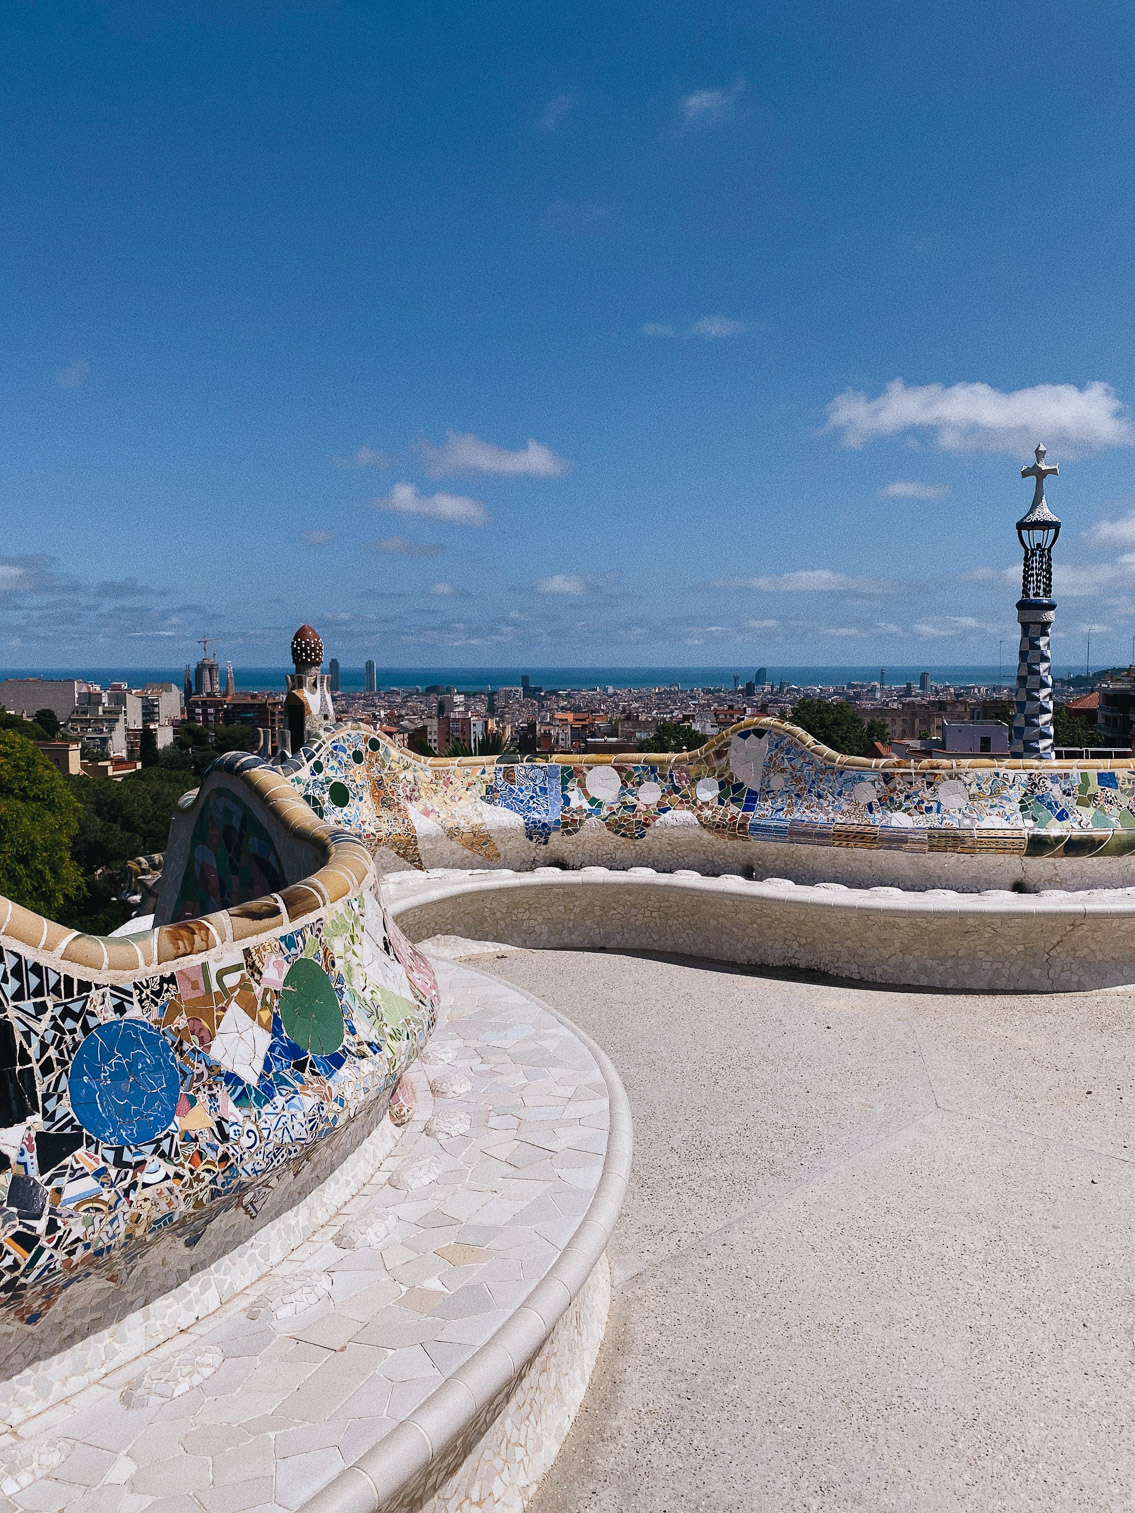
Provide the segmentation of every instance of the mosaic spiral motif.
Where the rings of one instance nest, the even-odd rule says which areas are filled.
[[[1135,849],[1135,772],[1083,766],[1069,770],[957,765],[924,772],[911,767],[843,767],[824,759],[790,732],[759,720],[700,751],[666,764],[647,758],[610,763],[486,761],[483,765],[430,765],[388,745],[365,727],[344,726],[296,763],[290,776],[316,813],[392,851],[411,866],[422,867],[417,828],[423,823],[437,825],[448,839],[490,864],[502,859],[489,827],[495,810],[519,815],[535,861],[552,837],[577,835],[590,820],[628,841],[642,840],[664,816],[689,815],[703,830],[726,839],[929,852],[994,852],[1049,856],[1118,855]]]

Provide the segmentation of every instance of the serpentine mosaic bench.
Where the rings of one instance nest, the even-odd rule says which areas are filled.
[[[357,837],[320,820],[274,769],[247,758],[215,767],[175,823],[156,928],[118,939],[83,936],[0,899],[0,1358],[10,1374],[145,1306],[292,1206],[328,1176],[381,1121],[402,1075],[418,1056],[436,1018],[437,992],[432,969],[384,915],[368,848]]]
[[[762,717],[740,724],[694,752],[651,756],[633,754],[544,761],[491,758],[426,759],[393,747],[365,725],[341,725],[314,751],[306,750],[284,768],[315,812],[367,839],[384,867],[477,866],[524,868],[555,861],[740,872],[779,851],[784,860],[769,870],[795,864],[815,877],[858,870],[862,876],[915,888],[935,887],[948,872],[952,887],[984,889],[1029,862],[1054,864],[1036,874],[1046,883],[1092,887],[1117,875],[1135,881],[1135,761],[1031,762],[998,758],[866,759],[834,753],[795,727]],[[1115,865],[1086,874],[1077,865],[1096,858]],[[826,850],[827,859],[801,857],[805,848]]]

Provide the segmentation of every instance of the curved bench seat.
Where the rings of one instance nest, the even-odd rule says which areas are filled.
[[[392,915],[413,940],[444,934],[534,948],[644,950],[764,967],[801,969],[872,982],[975,991],[1073,992],[1135,983],[1131,938],[1135,923],[1135,889],[1035,895],[998,891],[978,895],[940,890],[909,892],[891,888],[853,889],[837,884],[798,886],[785,879],[750,881],[734,876],[702,877],[690,871],[661,875],[643,867],[621,872],[588,866],[574,873],[548,867],[529,873],[446,871],[389,875],[384,892]]]

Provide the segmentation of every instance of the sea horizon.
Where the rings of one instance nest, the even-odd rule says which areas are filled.
[[[526,673],[533,687],[562,690],[671,687],[731,690],[736,676],[742,689],[759,669],[725,665],[691,666],[668,664],[655,666],[579,666],[376,668],[376,680],[379,690],[406,690],[444,684],[466,692],[519,685]],[[882,671],[887,689],[918,683],[921,673],[928,673],[932,684],[1003,686],[1016,680],[1016,660],[1001,667],[978,664],[915,665],[881,668],[876,664],[787,665],[765,664],[768,682],[792,687],[835,686],[878,681]],[[76,679],[104,685],[122,680],[135,688],[149,682],[183,682],[184,667],[152,666],[116,667],[71,665],[54,668],[40,667],[0,668],[0,678]],[[251,692],[284,691],[284,666],[236,666],[233,673],[237,689]],[[340,666],[340,694],[364,692],[364,667]],[[1081,669],[1068,665],[1053,668],[1056,677],[1080,675]]]

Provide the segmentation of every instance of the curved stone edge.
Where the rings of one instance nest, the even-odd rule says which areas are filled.
[[[403,1131],[386,1115],[368,1137],[312,1191],[243,1242],[165,1294],[106,1328],[0,1382],[0,1424],[12,1431],[31,1418],[163,1344],[232,1301],[287,1257],[366,1184],[395,1149]],[[415,1068],[410,1074],[424,1084],[424,1076]]]
[[[360,838],[317,817],[282,773],[259,758],[242,753],[220,758],[209,770],[238,776],[276,821],[323,856],[323,864],[313,874],[272,894],[181,922],[165,924],[136,935],[120,937],[90,935],[67,928],[0,895],[0,940],[40,963],[98,982],[117,983],[196,962],[219,950],[250,947],[316,919],[365,886],[374,873],[371,852]],[[193,813],[206,794],[206,777],[185,806],[184,813]]]
[[[617,1070],[601,1047],[573,1021],[532,995],[525,994],[579,1039],[592,1056],[603,1078],[608,1097],[608,1136],[602,1172],[590,1203],[571,1240],[538,1283],[500,1328],[393,1430],[302,1506],[303,1513],[442,1513],[442,1509],[477,1508],[484,1504],[436,1500],[446,1483],[468,1470],[468,1480],[475,1480],[477,1460],[487,1434],[524,1387],[524,1379],[541,1360],[569,1312],[601,1267],[606,1272],[606,1248],[625,1197],[633,1150],[630,1104]],[[562,1423],[561,1441],[570,1426],[575,1408]],[[596,1337],[587,1370],[588,1377],[600,1342]],[[522,1508],[524,1497],[518,1502],[502,1504],[502,1508]],[[549,1446],[548,1465],[559,1443]],[[577,1394],[582,1401],[586,1375]]]
[[[976,895],[935,891],[905,893],[895,888],[853,889],[840,884],[797,885],[776,878],[754,883],[732,875],[708,878],[689,873],[656,874],[645,868],[616,871],[587,866],[576,873],[547,868],[530,873],[478,872],[406,876],[383,890],[390,913],[413,938],[446,932],[531,948],[646,949],[731,962],[737,965],[822,971],[838,977],[949,991],[1074,992],[1135,985],[1135,894],[1099,892],[1050,896],[1004,893]]]

